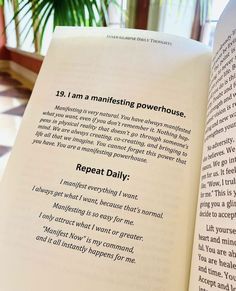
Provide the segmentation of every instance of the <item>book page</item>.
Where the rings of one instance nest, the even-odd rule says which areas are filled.
[[[5,291],[80,290],[127,290],[131,291],[156,290],[187,290],[191,257],[191,251],[204,128],[210,60],[209,51],[201,44],[176,37],[144,31],[96,29],[58,28],[46,57],[24,117],[23,124],[1,185],[0,222],[0,270],[1,274],[0,289]]]
[[[236,26],[235,22],[236,6],[236,1],[231,1],[225,10],[219,22],[217,29],[213,55],[207,118],[203,159],[201,177],[201,187],[198,205],[198,211],[192,265],[191,281],[189,290],[193,291],[220,290],[236,290],[236,198],[236,89]]]

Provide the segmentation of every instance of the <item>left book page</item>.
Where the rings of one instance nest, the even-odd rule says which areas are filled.
[[[206,105],[210,56],[208,50],[200,44],[176,37],[151,32],[98,29],[58,28],[56,32],[33,92],[19,134],[0,188],[0,271],[1,275],[0,290],[9,291],[90,290],[167,290],[187,290],[198,183]]]

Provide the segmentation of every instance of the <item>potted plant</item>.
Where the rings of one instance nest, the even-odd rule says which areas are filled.
[[[116,0],[99,0],[101,1],[93,0],[5,0],[11,2],[13,6],[15,13],[11,21],[15,21],[16,29],[18,31],[18,24],[22,21],[23,17],[29,19],[24,26],[24,34],[27,36],[29,32],[33,29],[34,39],[38,39],[38,35],[40,35],[39,41],[41,45],[49,19],[53,18],[53,29],[57,26],[105,26],[109,24],[108,11],[108,7],[110,3],[116,3]],[[0,5],[4,5],[4,1],[0,0]]]

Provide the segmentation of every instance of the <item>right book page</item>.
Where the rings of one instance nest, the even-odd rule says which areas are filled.
[[[236,291],[236,24],[235,20],[236,10],[236,1],[230,1],[223,14],[220,20],[217,28],[213,54],[211,78],[210,84],[204,148],[200,188],[195,235],[189,291],[225,290]]]

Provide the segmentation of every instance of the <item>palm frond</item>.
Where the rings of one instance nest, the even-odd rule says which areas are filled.
[[[30,15],[30,18],[24,26],[22,33],[25,32],[25,39],[33,27],[34,35],[34,39],[36,38],[38,33],[40,32],[41,36],[40,42],[42,42],[49,19],[53,17],[53,30],[57,26],[95,26],[108,25],[109,21],[108,14],[108,7],[111,2],[116,2],[116,0],[100,0],[101,5],[98,5],[97,0],[18,0],[17,8],[11,20],[16,22],[16,25],[24,19],[22,18],[27,18],[27,20]],[[4,0],[0,0],[0,5],[4,3]],[[7,1],[11,2],[14,0],[9,0]]]

